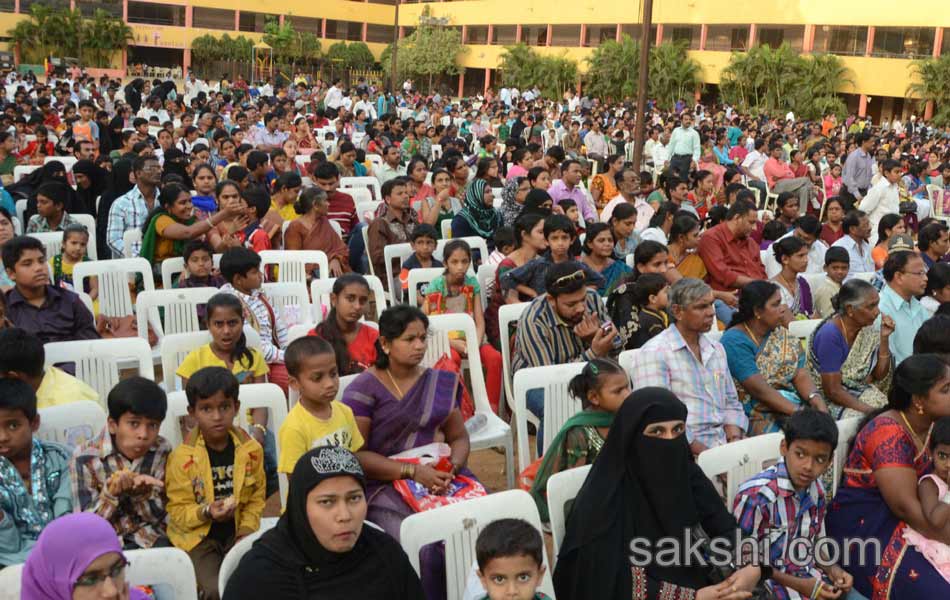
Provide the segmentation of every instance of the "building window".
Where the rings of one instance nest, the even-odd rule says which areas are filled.
[[[353,41],[360,41],[362,37],[362,23],[326,19],[326,38],[329,39]]]
[[[493,28],[493,39],[489,42],[492,44],[503,45],[508,46],[516,43],[516,34],[517,26],[513,25],[495,25]]]
[[[622,27],[622,34],[629,35],[633,40],[641,40],[642,24],[624,24]],[[652,44],[656,41],[657,26],[652,24],[650,38]]]
[[[200,7],[194,7],[192,22],[194,27],[198,28],[202,28],[226,30],[233,30],[235,25],[235,11],[230,10]]]
[[[664,25],[664,29],[662,42],[685,43],[690,50],[698,50],[700,45],[701,29],[701,25],[682,25],[675,24],[671,25]]]
[[[594,24],[596,25],[588,25],[586,29],[586,34],[583,46],[597,46],[607,40],[612,40],[616,39],[616,25]]]
[[[322,33],[322,18],[305,17],[293,16],[285,18],[290,20],[295,30],[304,32],[308,32],[319,37]]]
[[[185,7],[181,6],[144,2],[129,1],[128,4],[128,21],[131,23],[139,23],[169,26],[184,26],[185,20]]]
[[[581,45],[581,41],[580,37],[581,29],[581,25],[552,25],[551,32],[551,39],[550,43],[552,46],[575,47]]]
[[[20,5],[20,13],[24,13],[28,14],[30,11],[30,7],[34,4],[42,4],[54,8],[69,8],[70,4],[68,0],[21,0]],[[12,10],[8,12],[12,12]]]
[[[887,57],[925,57],[932,56],[935,32],[935,28],[876,27],[874,37],[872,56]]]
[[[472,44],[488,44],[488,26],[471,25],[466,27],[466,36],[465,43]]]
[[[247,12],[241,10],[240,15],[239,30],[245,32],[253,32],[262,33],[268,20],[273,20],[277,21],[280,18],[276,15],[271,15],[263,13]]]
[[[711,25],[707,27],[707,35],[706,39],[705,50],[724,51],[743,51],[747,49],[749,33],[749,25]]]
[[[868,30],[866,26],[826,26],[816,26],[813,50],[815,52],[823,52],[851,56],[863,56],[866,51]]]
[[[367,42],[390,43],[393,41],[394,31],[394,27],[390,25],[367,24]]]
[[[778,48],[784,43],[788,43],[791,48],[798,52],[802,51],[804,36],[804,25],[800,26],[792,26],[784,27],[768,25],[760,25],[757,29],[757,36],[755,41],[758,45],[769,46],[774,49]]]
[[[527,45],[532,46],[545,46],[547,41],[547,26],[543,25],[538,26],[522,26],[522,36],[521,41]]]
[[[77,0],[76,5],[84,17],[93,17],[96,10],[103,10],[115,17],[122,18],[123,8],[122,0],[94,0],[90,1],[84,0]],[[0,12],[12,12],[14,3],[13,0],[4,0],[0,5]],[[9,11],[5,8],[8,2],[10,6]],[[232,21],[232,29],[233,27],[233,19]]]

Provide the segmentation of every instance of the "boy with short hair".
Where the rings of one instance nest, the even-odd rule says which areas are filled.
[[[51,285],[45,247],[40,240],[27,236],[18,236],[4,244],[2,251],[3,262],[8,276],[16,286],[6,293],[7,318],[15,325],[38,336],[43,343],[84,339],[96,339],[100,337],[95,327],[93,316],[76,293]]]
[[[269,368],[269,381],[281,387],[286,395],[288,387],[288,376],[284,361],[284,348],[288,342],[288,331],[285,323],[261,289],[263,281],[260,256],[252,250],[244,247],[238,247],[225,250],[220,262],[220,271],[227,283],[221,287],[221,291],[236,295],[244,307],[244,318],[261,336],[261,351]]]
[[[227,283],[220,274],[214,272],[213,255],[213,249],[207,241],[198,239],[187,242],[183,251],[183,256],[185,263],[185,271],[174,284],[175,288],[212,287],[219,288]],[[197,314],[201,329],[206,329],[207,313],[207,308],[204,303],[197,306]]]
[[[78,107],[80,118],[72,124],[72,130],[73,138],[77,143],[81,141],[89,141],[98,145],[99,139],[99,131],[98,124],[93,120],[96,110],[96,105],[90,100],[80,100]]]
[[[218,575],[222,561],[228,550],[245,536],[258,530],[265,503],[265,480],[261,445],[233,422],[240,409],[238,380],[224,367],[204,367],[189,377],[185,390],[188,404],[188,413],[198,424],[169,456],[165,482],[168,496],[168,537],[175,546],[187,552],[193,563],[201,597],[210,600],[219,599]]]
[[[164,487],[166,460],[171,450],[169,443],[158,433],[167,409],[166,394],[155,382],[141,377],[132,377],[119,382],[108,394],[108,424],[97,436],[74,451],[70,464],[73,504],[76,511],[96,513],[111,523],[127,549],[161,547],[170,545],[165,530],[166,515]]]
[[[25,562],[43,528],[52,520],[72,512],[73,508],[69,471],[70,451],[65,446],[33,437],[40,424],[35,394],[28,384],[17,379],[3,378],[0,382],[0,454],[0,568]]]
[[[19,328],[10,327],[0,330],[0,377],[22,380],[32,388],[36,396],[37,408],[44,408],[84,400],[100,403],[99,394],[87,384],[54,366],[45,368],[45,352],[43,344],[39,338]]]
[[[824,557],[809,556],[806,564],[790,544],[792,540],[800,539],[808,540],[812,549],[818,540],[825,538],[825,520],[827,502],[820,477],[832,464],[834,452],[838,442],[838,428],[832,416],[811,408],[805,408],[794,413],[786,419],[780,450],[783,457],[778,463],[749,479],[739,487],[734,502],[733,512],[744,535],[753,537],[768,544],[768,564],[775,565],[773,576],[767,583],[778,600],[794,600],[812,598],[825,598],[821,591],[847,596],[854,579],[837,565],[827,563]],[[776,532],[784,532],[776,537]]]
[[[277,472],[291,474],[299,458],[311,448],[326,445],[343,446],[353,452],[358,451],[364,443],[351,408],[335,399],[339,388],[339,379],[335,353],[329,342],[315,335],[299,338],[290,344],[286,352],[286,363],[291,387],[299,393],[299,401],[290,411],[279,431],[280,453]]]
[[[813,300],[818,318],[828,318],[835,313],[831,300],[839,291],[844,280],[848,275],[850,267],[850,259],[847,249],[833,245],[826,251],[824,268],[826,277],[813,293]]]
[[[421,268],[443,268],[443,263],[433,257],[439,238],[438,233],[432,225],[423,223],[416,226],[410,235],[410,244],[414,253],[402,262],[399,277],[404,294],[408,288],[408,278],[410,270]]]
[[[543,562],[543,553],[544,545],[540,532],[525,520],[519,519],[508,518],[497,520],[487,525],[478,536],[475,549],[479,578],[486,592],[482,600],[547,600],[549,596],[537,591],[543,580],[545,569]]]
[[[500,264],[516,247],[515,233],[513,227],[509,226],[502,226],[497,229],[494,235],[495,249],[489,256],[487,260],[487,264],[496,265]]]

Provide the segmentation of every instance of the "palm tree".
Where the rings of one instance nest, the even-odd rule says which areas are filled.
[[[97,8],[94,13],[92,19],[86,21],[84,28],[83,40],[90,63],[95,66],[109,68],[112,63],[111,59],[114,53],[126,49],[134,37],[133,31],[126,23],[104,10]]]
[[[912,96],[923,102],[933,102],[937,110],[932,119],[935,125],[942,127],[950,124],[950,55],[943,55],[938,58],[919,59],[912,61],[912,70],[914,79],[907,89],[908,96]]]
[[[638,69],[640,50],[640,43],[625,33],[621,41],[609,40],[605,41],[598,46],[587,60],[588,66],[587,79],[589,83],[587,90],[591,95],[600,97],[610,100],[622,100],[625,96],[636,96],[638,85]]]
[[[700,79],[701,67],[697,62],[689,57],[687,53],[687,46],[685,42],[672,42],[658,45],[651,49],[649,65],[649,95],[656,99],[660,107],[672,107],[678,100],[693,94],[701,86]]]

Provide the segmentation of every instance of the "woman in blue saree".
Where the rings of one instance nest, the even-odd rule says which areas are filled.
[[[916,600],[945,597],[950,593],[950,585],[916,548],[906,541],[903,534],[910,527],[930,539],[950,543],[950,530],[933,528],[925,517],[917,493],[917,480],[934,469],[928,443],[930,430],[934,421],[950,415],[950,366],[935,354],[920,354],[909,357],[896,368],[887,406],[871,413],[862,423],[850,447],[840,485],[826,517],[826,531],[847,553],[842,557],[843,566],[854,578],[854,588],[871,600]]]
[[[616,241],[609,225],[605,223],[594,223],[588,227],[583,244],[582,262],[601,275],[604,279],[602,284],[597,290],[602,297],[606,297],[623,279],[625,275],[633,271],[624,261],[615,259],[614,250]]]

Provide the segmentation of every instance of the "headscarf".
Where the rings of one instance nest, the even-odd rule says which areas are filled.
[[[187,161],[186,155],[179,148],[170,148],[164,155],[163,173],[162,177],[163,181],[169,175],[175,175],[181,178],[182,185],[190,190],[194,189],[191,178],[186,169]]]
[[[105,555],[111,553],[122,554],[122,549],[114,529],[106,520],[92,512],[69,514],[54,520],[45,527],[25,563],[21,578],[21,598],[25,600],[71,600],[75,583],[92,562]],[[136,588],[130,588],[130,600],[146,599],[145,594]]]
[[[505,184],[502,194],[503,200],[501,208],[502,221],[505,226],[512,226],[522,211],[522,205],[517,203],[515,198],[520,185],[524,181],[524,177],[514,177]]]
[[[539,188],[536,188],[529,191],[522,206],[521,211],[518,216],[533,214],[537,214],[546,217],[552,215],[552,209],[541,206],[546,202],[554,202],[548,192]]]
[[[129,180],[132,173],[132,161],[128,159],[119,159],[114,162],[108,187],[102,195],[99,202],[96,221],[96,239],[98,256],[103,260],[112,257],[112,252],[108,244],[107,230],[110,210],[112,205],[116,199],[129,192],[135,185]]]
[[[365,487],[365,475],[355,455],[344,447],[323,446],[308,451],[298,460],[291,476],[286,510],[274,528],[264,533],[244,558],[229,582],[225,597],[241,600],[265,597],[282,598],[319,598],[326,600],[398,598],[408,600],[424,600],[421,585],[397,542],[384,533],[364,523],[355,547],[348,552],[338,553],[327,550],[319,542],[311,527],[307,514],[307,496],[316,486],[330,478],[351,477]]]
[[[76,162],[72,169],[74,174],[82,174],[89,178],[91,185],[87,190],[77,186],[76,193],[78,202],[83,205],[88,214],[96,214],[96,198],[102,195],[105,189],[107,180],[107,171],[96,165],[93,160],[83,159]]]
[[[62,184],[66,189],[66,196],[64,204],[65,210],[71,214],[86,213],[86,207],[80,203],[66,176],[66,167],[62,162],[55,160],[44,164],[42,168],[32,172],[23,182],[26,189],[16,188],[29,195],[27,206],[24,217],[27,220],[37,213],[36,202],[36,193],[41,185],[54,182]]]
[[[629,549],[632,539],[646,540],[655,551],[657,541],[665,537],[683,539],[684,530],[700,524],[711,537],[734,534],[736,524],[712,484],[693,461],[685,434],[670,440],[642,435],[647,426],[656,422],[687,419],[687,408],[669,389],[649,387],[632,392],[617,412],[605,443],[572,507],[554,576],[556,595],[574,600],[632,597],[632,584]],[[695,589],[711,584],[704,567],[665,567],[652,564],[646,567],[647,575],[653,579]]]
[[[481,179],[476,179],[471,182],[466,191],[463,207],[459,213],[479,236],[488,239],[492,238],[496,229],[501,225],[501,215],[491,206],[485,206],[484,194],[488,183]]]

